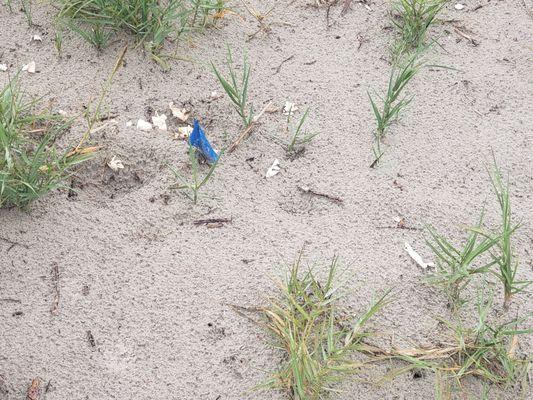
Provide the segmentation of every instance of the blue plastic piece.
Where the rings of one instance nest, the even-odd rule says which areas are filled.
[[[204,156],[208,163],[212,164],[218,161],[219,156],[213,148],[209,142],[205,134],[198,121],[195,118],[193,130],[189,137],[189,144],[194,147]]]

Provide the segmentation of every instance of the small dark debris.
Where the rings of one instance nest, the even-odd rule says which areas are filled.
[[[17,311],[13,312],[12,316],[14,317],[18,316],[22,316],[24,313],[21,311]]]
[[[419,379],[424,377],[424,376],[423,372],[419,370],[415,370],[413,373],[413,379]]]
[[[87,330],[87,339],[91,347],[96,347],[96,343],[93,335],[91,331],[89,330]]]

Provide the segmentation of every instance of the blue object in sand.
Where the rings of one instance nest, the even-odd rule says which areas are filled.
[[[206,137],[204,132],[199,123],[198,120],[194,120],[194,126],[192,131],[189,137],[189,144],[194,147],[206,158],[207,162],[211,164],[218,161],[219,156],[215,150],[214,150]]]

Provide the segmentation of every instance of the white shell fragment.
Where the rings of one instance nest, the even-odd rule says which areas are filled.
[[[193,127],[192,127],[188,125],[183,127],[178,127],[178,135],[177,133],[174,138],[183,140],[188,139],[188,138],[193,130]]]
[[[434,267],[434,264],[430,262],[431,263],[428,263],[424,262],[421,256],[411,247],[409,243],[405,242],[404,245],[406,250],[411,258],[424,270]]]
[[[124,166],[121,160],[117,159],[116,156],[113,156],[112,158],[107,164],[109,168],[116,172],[117,171],[124,168]]]
[[[142,119],[139,119],[136,126],[137,128],[138,129],[144,131],[148,131],[152,130],[153,127],[151,123],[146,121]]]
[[[216,91],[212,91],[210,95],[210,99],[212,100],[216,100],[222,97],[222,93],[221,95],[220,93]]]
[[[283,114],[285,115],[292,116],[297,110],[298,112],[298,108],[295,103],[288,101],[286,101],[283,110]]]
[[[460,3],[456,3],[458,4],[455,4],[454,8],[457,10],[462,10],[466,7],[462,4]]]
[[[36,71],[36,63],[33,61],[31,61],[31,62],[27,64],[22,67],[22,71],[25,71],[29,73],[35,73]]]
[[[279,160],[277,159],[275,159],[270,167],[267,171],[265,176],[267,177],[265,178],[269,178],[274,176],[280,172]]]
[[[42,37],[39,35],[36,34],[32,36],[31,41],[35,41],[42,42]]]
[[[187,109],[178,107],[172,102],[169,103],[169,108],[171,111],[173,116],[179,119],[180,121],[185,122],[188,120],[190,113]]]
[[[5,72],[6,72],[8,68],[6,64],[0,64],[0,71]]]
[[[153,116],[152,117],[152,122],[154,126],[163,131],[167,131],[167,125],[166,123],[167,117],[165,114],[159,115],[157,113]]]
[[[132,127],[133,126],[133,122],[130,120],[129,119],[126,123],[127,128],[128,127]]]

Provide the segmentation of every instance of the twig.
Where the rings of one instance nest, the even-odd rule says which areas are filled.
[[[243,130],[239,136],[235,141],[236,142],[232,143],[228,150],[228,153],[232,153],[240,144],[244,139],[246,139],[253,129],[260,118],[270,106],[271,106],[272,102],[269,102],[257,116],[255,116],[251,124]]]
[[[194,221],[193,224],[197,226],[201,225],[218,224],[222,225],[223,224],[232,222],[232,218],[227,218],[221,217],[223,218],[216,218],[202,219]]]
[[[11,245],[9,247],[6,251],[7,254],[13,247],[14,247],[18,245],[25,248],[25,249],[29,249],[29,246],[25,244],[10,240],[3,237],[0,237],[0,241],[1,240]]]
[[[466,39],[475,47],[479,45],[479,41],[468,35],[456,27],[454,27],[454,31],[460,36]]]
[[[314,191],[308,187],[298,186],[297,188],[302,192],[308,194],[310,194],[316,196],[325,198],[333,202],[338,204],[342,204],[344,202],[341,198],[327,194]]]
[[[12,298],[0,298],[1,303],[2,302],[15,303],[21,303],[21,300]]]
[[[276,68],[271,68],[274,69],[275,69],[275,71],[274,75],[280,72],[281,68],[282,68],[283,64],[293,59],[294,58],[294,54],[289,57],[283,60]]]
[[[411,230],[415,231],[416,230],[421,230],[421,228],[411,227],[410,227],[403,225],[397,225],[395,226],[378,226],[375,228],[380,229],[398,229]]]
[[[57,315],[58,313],[58,308],[60,295],[59,288],[59,268],[58,264],[54,261],[52,268],[52,280],[54,291],[54,298],[52,303],[51,312],[52,315]]]

